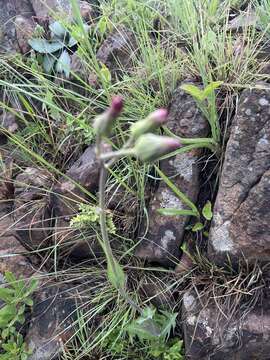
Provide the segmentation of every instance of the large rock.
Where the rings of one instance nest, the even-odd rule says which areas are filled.
[[[142,240],[136,250],[136,255],[140,258],[166,266],[172,266],[178,263],[180,253],[180,247],[189,217],[185,216],[173,216],[167,217],[158,213],[157,210],[163,208],[188,209],[174,192],[161,180],[159,187],[150,203],[148,212],[149,224],[148,232]],[[179,88],[175,91],[170,108],[169,119],[167,126],[176,135],[189,138],[194,137],[205,137],[208,131],[208,126],[206,121],[201,114],[192,98]],[[200,155],[200,151],[194,150],[187,153],[179,154],[161,163],[161,169],[165,175],[172,179],[174,185],[187,195],[191,201],[196,202],[199,190],[199,170],[197,162]]]
[[[270,90],[269,85],[263,83],[263,89],[254,89],[244,91],[239,101],[238,109],[232,124],[231,134],[227,146],[220,184],[214,211],[214,216],[209,238],[209,254],[212,260],[219,264],[223,264],[228,255],[235,264],[242,255],[250,262],[257,261],[270,261],[270,224],[269,220],[270,206]]]
[[[16,15],[22,15],[25,19],[29,19],[35,15],[32,8],[31,3],[27,0],[0,0],[0,10],[1,8],[0,15],[0,52],[16,52],[21,50],[17,41],[16,30],[14,19],[15,19]]]
[[[16,229],[21,242],[29,250],[46,248],[49,245],[51,238],[50,239],[52,215],[49,205],[49,201],[48,190],[49,192],[52,184],[52,179],[50,175],[46,170],[28,167],[21,173],[17,175],[14,186],[15,187],[14,212],[14,226]]]
[[[231,313],[226,306],[218,305],[204,296],[198,298],[195,292],[187,292],[183,298],[183,326],[185,343],[186,359],[195,360],[246,360],[248,359],[265,360],[269,359],[270,349],[269,336],[270,338],[270,315],[269,306],[261,307],[256,307],[248,312],[244,313],[239,312]]]
[[[97,53],[97,58],[101,63],[105,64],[110,71],[114,79],[118,75],[120,75],[125,71],[129,71],[132,67],[132,59],[134,55],[134,51],[136,50],[136,39],[134,33],[130,30],[123,26],[121,26],[112,32],[103,43],[99,49]]]
[[[52,15],[64,13],[69,15],[71,12],[71,4],[69,0],[30,0],[37,17],[40,18],[45,18]]]
[[[72,292],[65,286],[58,286],[48,282],[45,287],[39,289],[35,296],[32,317],[29,330],[26,338],[26,342],[32,353],[28,360],[51,360],[61,352],[63,346],[71,337],[75,331],[73,324],[77,315],[76,301],[74,291]]]
[[[62,177],[53,189],[51,197],[51,202],[56,219],[55,230],[57,241],[63,245],[67,244],[67,248],[73,253],[75,257],[86,257],[90,254],[93,254],[94,248],[90,242],[82,239],[83,237],[80,239],[80,231],[70,228],[70,220],[77,214],[79,205],[88,195],[83,191],[83,187],[86,191],[96,191],[98,186],[99,170],[99,163],[96,157],[95,150],[95,146],[89,146],[75,163],[71,167],[67,172],[65,177]]]

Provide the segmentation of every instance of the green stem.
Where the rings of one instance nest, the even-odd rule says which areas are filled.
[[[106,184],[108,173],[108,168],[106,168],[103,160],[101,154],[101,139],[97,139],[97,154],[101,160],[101,167],[99,181],[99,198],[100,218],[100,222],[101,232],[103,243],[101,244],[108,262],[111,266],[113,272],[116,273],[116,268],[115,266],[117,262],[113,254],[109,239],[107,228],[106,220],[105,199],[105,192]],[[119,287],[118,290],[120,294],[131,307],[136,311],[142,314],[142,310],[128,295],[125,288]],[[112,160],[116,161],[117,159],[115,156]]]

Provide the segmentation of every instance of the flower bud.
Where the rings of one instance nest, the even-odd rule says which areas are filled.
[[[112,100],[111,106],[102,114],[95,118],[93,126],[95,130],[97,135],[102,136],[109,136],[111,132],[114,122],[114,121],[120,114],[123,108],[123,101],[122,97],[118,96],[115,96]]]
[[[168,111],[165,109],[158,109],[150,114],[148,117],[135,123],[131,126],[131,134],[134,139],[136,139],[143,134],[155,131],[158,128],[164,124],[167,120]]]
[[[162,156],[175,150],[181,146],[180,142],[177,139],[169,137],[155,135],[150,133],[151,134],[146,134],[139,137],[135,144],[134,149],[134,153],[141,161],[146,162],[151,162],[156,160]]]

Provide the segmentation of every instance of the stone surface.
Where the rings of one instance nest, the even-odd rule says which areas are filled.
[[[185,345],[185,358],[192,360],[245,360],[249,359],[264,360],[269,359],[270,349],[269,337],[270,335],[270,316],[269,305],[265,308],[257,306],[248,313],[239,315],[228,313],[228,309],[224,308],[219,304],[219,308],[213,301],[209,301],[209,297],[201,296],[199,300],[193,292],[186,292],[183,298],[183,325]]]
[[[71,5],[69,0],[30,0],[37,17],[40,18],[45,18],[49,16],[55,16],[58,12],[59,14],[64,13],[69,15],[71,12]]]
[[[11,180],[11,174],[8,169],[8,173],[0,172],[0,274],[3,274],[7,271],[14,273],[16,277],[22,276],[28,278],[32,276],[35,270],[31,263],[25,255],[26,249],[21,244],[17,236],[13,226],[12,207],[13,189]]]
[[[23,245],[29,250],[45,248],[50,244],[51,222],[52,215],[49,206],[49,200],[48,191],[50,191],[52,180],[50,174],[45,170],[29,167],[24,170],[24,172],[17,175],[14,185],[15,189],[14,210],[14,226],[19,237]]]
[[[14,20],[16,15],[20,15],[28,19],[35,15],[32,8],[31,3],[27,0],[0,0],[0,10],[1,8],[0,15],[0,52],[16,52],[20,50],[17,40],[15,23]]]
[[[45,287],[39,289],[35,296],[32,317],[29,330],[26,339],[26,343],[33,353],[29,358],[29,360],[50,360],[52,359],[61,352],[63,344],[74,334],[75,329],[73,325],[77,315],[76,308],[76,301],[74,295],[74,290],[72,293],[66,286],[58,286],[48,282]]]
[[[150,203],[148,212],[149,224],[149,230],[138,246],[135,253],[137,257],[166,266],[175,266],[179,260],[180,252],[180,247],[189,217],[185,216],[166,216],[158,214],[157,209],[162,208],[188,209],[171,189],[162,181],[159,185],[158,189]],[[186,94],[179,88],[175,92],[170,106],[168,128],[175,134],[182,137],[205,137],[208,131],[208,126],[195,104],[192,98]],[[199,170],[197,162],[201,152],[197,150],[177,155],[161,163],[161,168],[165,175],[172,179],[173,183],[183,192],[188,196],[190,200],[196,203],[199,190]]]
[[[28,53],[31,49],[31,47],[28,42],[33,36],[36,25],[32,18],[29,18],[19,15],[15,18],[15,22],[17,41],[22,54],[24,54]]]
[[[238,109],[232,124],[231,134],[227,146],[220,184],[214,211],[214,215],[209,237],[209,255],[215,263],[223,264],[228,254],[233,263],[237,263],[242,254],[249,262],[256,261],[269,261],[270,255],[270,224],[269,220],[270,204],[270,87],[266,84],[261,84],[269,90],[256,89],[244,91],[239,101]]]
[[[87,257],[87,255],[93,251],[87,241],[78,241],[79,231],[70,228],[69,224],[71,219],[78,211],[78,205],[87,197],[80,187],[84,187],[87,191],[93,191],[97,190],[98,179],[99,175],[99,164],[96,158],[95,150],[95,146],[89,146],[82,155],[71,167],[67,172],[65,177],[61,178],[52,191],[51,202],[56,219],[55,232],[58,242],[67,243],[77,257]],[[78,183],[79,187],[75,184]]]
[[[132,57],[136,48],[136,39],[133,33],[129,30],[123,26],[120,26],[110,34],[100,47],[97,53],[97,58],[101,63],[105,64],[110,71],[114,79],[118,75],[120,75],[123,71],[128,71],[132,66]]]

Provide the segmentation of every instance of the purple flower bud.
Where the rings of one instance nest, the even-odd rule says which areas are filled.
[[[109,136],[112,130],[113,125],[114,121],[120,114],[123,108],[124,103],[122,97],[118,96],[114,96],[116,97],[113,97],[112,102],[109,108],[102,114],[96,117],[94,121],[94,125],[93,126],[95,130],[97,135],[102,136]]]
[[[138,138],[142,135],[146,133],[152,132],[154,131],[161,126],[167,121],[168,111],[165,109],[158,109],[150,114],[148,117],[135,123],[131,126],[131,133],[134,139]]]
[[[155,135],[150,133],[151,134],[146,134],[139,137],[135,144],[134,149],[135,154],[141,161],[146,162],[150,162],[154,161],[163,156],[181,147],[179,140],[169,137]]]
[[[120,96],[114,96],[112,100],[112,102],[110,108],[111,116],[115,117],[116,118],[121,112],[123,108],[124,104],[123,98]]]

